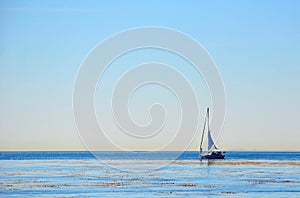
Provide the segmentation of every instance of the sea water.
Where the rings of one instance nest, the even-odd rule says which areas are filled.
[[[300,197],[300,152],[226,152],[226,160],[200,160],[197,152],[99,152],[95,153],[83,152],[0,152],[0,196],[4,197],[17,196],[24,197],[28,196],[45,197],[151,197],[197,197],[201,196],[214,197],[218,196],[247,197]],[[175,161],[173,157],[177,155],[179,156]]]

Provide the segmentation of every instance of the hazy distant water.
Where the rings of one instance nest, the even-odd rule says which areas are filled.
[[[89,152],[0,152],[0,196],[35,196],[64,197],[69,196],[114,197],[159,197],[172,196],[181,197],[192,196],[196,197],[203,196],[214,196],[257,197],[300,197],[300,152],[226,152],[226,160],[206,161],[200,161],[197,152],[184,152],[179,158],[168,165],[154,171],[144,170],[137,172],[131,172],[115,169],[98,161]],[[98,152],[98,157],[117,165],[124,165],[134,167],[151,167],[173,155],[173,152],[158,152],[154,153],[142,152]]]

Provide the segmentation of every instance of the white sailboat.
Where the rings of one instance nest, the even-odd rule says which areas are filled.
[[[203,131],[202,133],[200,146],[199,155],[201,159],[224,159],[225,157],[225,152],[220,151],[217,147],[213,140],[209,126],[209,108],[207,108],[207,111],[205,119]],[[207,152],[203,154],[202,151],[202,147],[204,136],[205,131],[206,127],[206,122],[207,124],[207,132],[208,146],[208,150]]]

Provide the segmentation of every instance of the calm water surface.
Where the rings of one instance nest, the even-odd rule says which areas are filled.
[[[247,197],[300,197],[300,152],[226,152],[226,160],[200,161],[197,152],[184,152],[178,159],[167,164],[163,163],[166,159],[171,159],[173,155],[179,153],[169,152],[98,152],[97,156],[102,160],[97,160],[89,152],[0,152],[0,196],[5,197],[15,196],[58,197],[163,197],[184,197],[188,196],[193,197],[205,196],[212,197],[218,196]],[[164,165],[160,169],[153,170],[160,162]],[[128,167],[132,171],[125,171]]]

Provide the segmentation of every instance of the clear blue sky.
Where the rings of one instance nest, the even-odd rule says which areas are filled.
[[[227,112],[223,131],[218,143],[224,150],[299,150],[300,128],[300,55],[300,1],[160,1],[156,0],[152,1],[2,1],[0,6],[0,150],[77,150],[84,149],[77,134],[73,120],[72,107],[72,95],[73,85],[79,66],[91,49],[104,39],[122,30],[142,26],[161,26],[179,30],[189,35],[202,44],[211,55],[218,66],[225,85],[227,100],[226,108]],[[192,145],[192,149],[197,149],[198,140]]]

